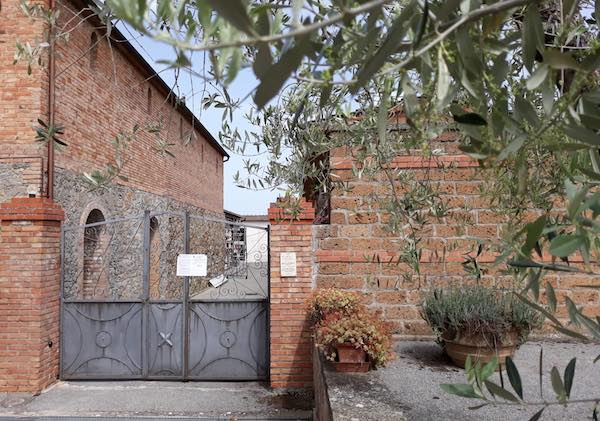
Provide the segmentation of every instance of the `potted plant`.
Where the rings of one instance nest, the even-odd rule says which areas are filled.
[[[513,356],[516,350],[527,338],[531,331],[541,326],[543,320],[537,312],[519,300],[513,293],[503,290],[496,290],[477,285],[458,288],[437,289],[422,302],[422,316],[431,328],[448,355],[457,366],[464,367],[468,355],[472,361],[478,360],[486,364],[496,355],[500,365],[504,365],[507,356]]]
[[[391,334],[388,324],[384,322],[375,314],[370,312],[361,302],[361,297],[358,293],[334,289],[323,289],[315,292],[308,303],[309,317],[315,331],[315,341],[317,346],[322,349],[326,358],[334,363],[336,370],[348,372],[366,371],[371,367],[382,366],[391,356]]]
[[[361,298],[359,294],[355,292],[329,288],[316,290],[308,301],[309,320],[314,327],[320,323],[327,315],[337,313],[349,316],[357,313],[361,308]]]

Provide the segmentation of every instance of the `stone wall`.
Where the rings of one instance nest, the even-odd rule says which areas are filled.
[[[184,220],[182,213],[187,211],[190,215],[190,253],[209,253],[209,276],[222,272],[225,260],[225,223],[203,220],[203,216],[218,219],[224,219],[222,214],[211,212],[162,196],[123,186],[113,186],[107,189],[91,190],[80,175],[59,169],[57,173],[56,200],[63,205],[65,212],[65,226],[64,283],[66,298],[138,298],[142,296],[143,260],[144,211],[150,211],[156,228],[149,252],[156,260],[154,298],[167,299],[182,299],[182,279],[175,275],[177,254],[184,253]],[[91,275],[85,275],[85,238],[90,238],[93,230],[103,239],[94,252],[98,266]],[[88,229],[83,227],[90,213],[98,209],[108,223]],[[85,276],[102,283],[105,278],[109,286],[106,290],[93,285],[86,294],[84,286]],[[192,279],[192,293],[196,293],[207,285],[205,280]]]
[[[345,182],[348,188],[335,188],[331,194],[331,224],[314,226],[317,267],[316,282],[318,287],[331,287],[361,291],[366,304],[381,311],[386,319],[393,322],[395,333],[409,337],[428,336],[431,332],[419,313],[419,305],[426,294],[436,287],[458,286],[475,281],[475,277],[464,270],[463,263],[468,255],[476,256],[478,241],[498,241],[502,234],[502,226],[508,220],[490,209],[489,203],[481,193],[485,187],[478,163],[459,152],[456,133],[447,131],[430,146],[440,155],[424,159],[417,150],[410,155],[396,157],[392,165],[393,169],[418,179],[429,178],[440,192],[442,201],[448,206],[448,215],[440,220],[431,219],[420,232],[421,241],[420,273],[416,273],[406,264],[397,262],[403,243],[389,229],[389,216],[381,201],[391,194],[390,184],[382,174],[358,178],[352,168],[354,163],[347,151],[339,149],[330,154],[331,177]],[[568,317],[564,297],[569,296],[591,316],[600,315],[600,302],[597,290],[576,288],[576,284],[600,285],[600,278],[571,274],[550,273],[545,277],[555,288],[559,304],[556,314],[563,320]],[[513,278],[503,271],[504,267],[490,267],[497,255],[485,251],[477,260],[485,268],[480,283],[502,287],[514,285]],[[407,191],[407,186],[396,179],[397,194],[401,195]],[[531,209],[523,218],[530,221],[542,214]],[[550,254],[545,252],[545,259],[550,260]],[[570,264],[578,264],[577,259]]]

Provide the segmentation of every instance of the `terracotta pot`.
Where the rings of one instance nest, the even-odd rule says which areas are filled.
[[[336,347],[338,358],[339,363],[362,363],[367,361],[366,354],[365,350],[355,348],[354,345],[343,343],[345,344],[340,344]]]
[[[444,338],[445,350],[447,354],[457,366],[464,368],[467,356],[471,355],[471,360],[474,365],[479,360],[483,365],[491,360],[496,355],[498,359],[498,363],[497,370],[501,366],[505,367],[505,361],[507,356],[513,357],[519,343],[518,336],[516,332],[511,331],[505,335],[501,343],[493,344],[481,335],[458,335],[452,340]]]
[[[356,363],[352,362],[333,362],[336,371],[340,372],[353,373],[361,373],[368,372],[370,368],[370,362],[360,362]]]

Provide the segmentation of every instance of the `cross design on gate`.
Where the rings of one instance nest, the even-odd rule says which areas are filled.
[[[165,344],[170,345],[168,346],[173,347],[173,343],[171,339],[172,333],[172,332],[165,333],[161,332],[159,332],[159,334],[162,339],[161,343],[157,346],[161,347]]]

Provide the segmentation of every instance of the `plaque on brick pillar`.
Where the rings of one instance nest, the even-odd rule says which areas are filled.
[[[296,252],[281,252],[280,255],[280,267],[281,277],[297,277],[297,271]]]

